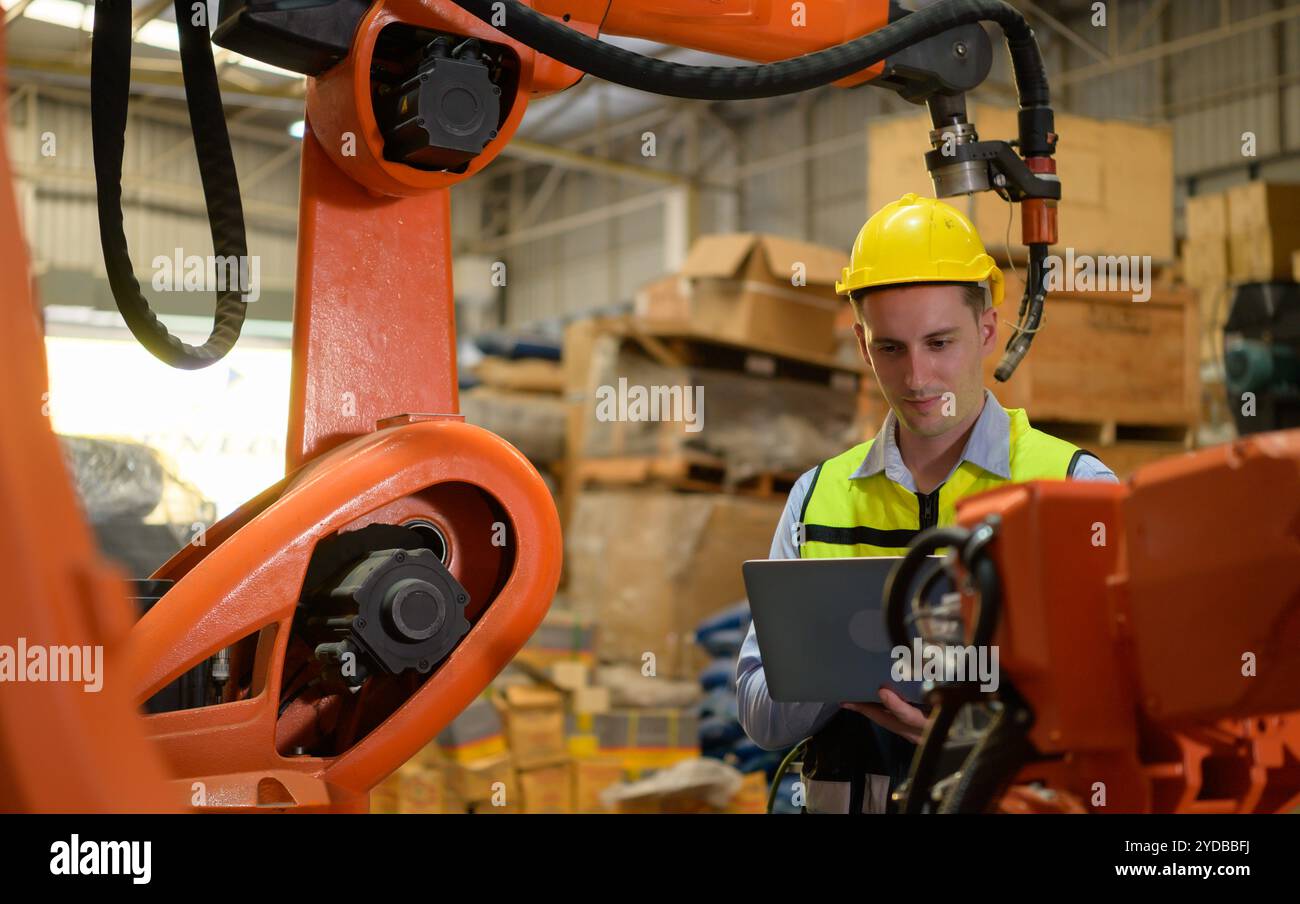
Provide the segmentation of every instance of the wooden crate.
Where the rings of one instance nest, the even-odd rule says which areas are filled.
[[[1108,292],[1054,293],[1047,300],[1040,331],[1010,382],[998,383],[992,378],[1002,347],[1013,331],[1006,320],[1015,318],[1024,284],[1008,271],[1006,300],[1001,313],[999,352],[986,360],[986,380],[1004,406],[1026,408],[1032,422],[1051,420],[1144,426],[1195,426],[1200,411],[1200,303],[1196,292],[1185,287],[1157,287],[1147,302],[1134,302],[1129,294]]]
[[[1149,255],[1156,261],[1168,262],[1174,260],[1174,196],[1172,130],[1166,126],[1146,126],[1058,113],[1054,122],[1061,137],[1056,160],[1065,198],[1059,208],[1060,254],[1067,245],[1079,253]],[[867,212],[873,212],[909,192],[933,198],[933,186],[922,155],[931,126],[929,114],[922,112],[873,119],[867,126]],[[1024,249],[1020,241],[1019,211],[991,192],[979,192],[963,198],[944,199],[971,217],[990,254],[1002,260],[1006,255],[1005,237],[1010,221],[1010,254],[1018,258]],[[970,104],[970,119],[983,139],[1011,139],[1018,133],[1016,109],[985,104]]]

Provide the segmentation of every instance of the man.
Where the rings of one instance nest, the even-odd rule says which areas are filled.
[[[928,527],[954,523],[957,500],[1009,482],[1068,478],[1116,481],[1115,475],[1093,455],[1031,427],[1022,409],[1005,410],[983,384],[983,359],[996,351],[998,314],[1004,291],[1003,276],[965,215],[939,201],[909,194],[872,215],[859,234],[837,292],[850,298],[856,317],[854,328],[861,354],[872,369],[890,410],[878,435],[804,474],[792,489],[771,547],[770,558],[793,558],[902,555],[915,534]],[[775,703],[770,697],[753,627],[737,660],[739,718],[748,735],[765,749],[780,749],[810,738],[803,769],[807,812],[883,813],[890,793],[905,776],[927,717],[886,687],[875,702]]]

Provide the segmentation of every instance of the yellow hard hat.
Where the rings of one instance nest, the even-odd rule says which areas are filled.
[[[849,265],[836,285],[836,292],[846,296],[860,289],[912,283],[945,282],[976,283],[987,280],[993,306],[1001,304],[1004,294],[1004,277],[992,257],[988,255],[975,227],[965,215],[941,201],[910,193],[880,209],[865,224],[855,240]]]

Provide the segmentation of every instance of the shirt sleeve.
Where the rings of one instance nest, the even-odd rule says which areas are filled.
[[[1096,457],[1090,454],[1083,454],[1077,461],[1072,478],[1079,480],[1091,480],[1118,483],[1119,481],[1115,473]]]
[[[838,703],[779,703],[772,700],[768,690],[755,630],[752,622],[737,661],[736,677],[739,721],[747,734],[758,746],[770,750],[787,748],[820,730],[838,711]],[[815,473],[815,469],[804,473],[792,488],[772,542],[769,558],[777,559],[799,558],[796,536],[800,516]]]

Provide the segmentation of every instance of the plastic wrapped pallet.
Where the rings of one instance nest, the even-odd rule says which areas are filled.
[[[476,387],[460,394],[461,409],[467,422],[484,428],[506,439],[534,463],[548,463],[561,460],[564,455],[566,409],[561,397],[537,393],[517,392],[486,387]]]
[[[762,472],[802,472],[854,444],[858,435],[856,385],[840,388],[829,384],[702,368],[665,366],[635,352],[625,351],[596,374],[595,381],[609,399],[619,398],[620,386],[628,387],[623,397],[631,401],[633,389],[658,394],[660,418],[656,420],[632,420],[640,414],[628,404],[628,419],[608,419],[597,403],[588,405],[580,455],[593,458],[608,457],[661,456],[698,452],[724,460],[729,481],[740,481]]]
[[[163,496],[164,470],[156,454],[148,447],[135,443],[61,435],[60,443],[90,523],[99,523],[121,519],[142,520],[157,507]]]

